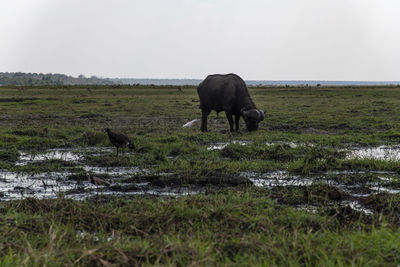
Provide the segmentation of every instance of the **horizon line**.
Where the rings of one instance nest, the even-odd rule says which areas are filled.
[[[64,75],[69,76],[75,78],[79,78],[80,75],[84,75],[84,78],[88,78],[95,77],[101,79],[123,79],[130,80],[128,79],[147,80],[203,80],[206,78],[159,78],[149,77],[145,78],[141,77],[140,78],[132,77],[127,78],[125,77],[107,77],[99,75],[92,75],[79,74],[75,76],[71,74],[60,73],[54,72],[34,72],[14,71],[8,72],[10,71],[2,71],[1,73],[15,73],[36,74],[40,74],[47,75],[45,74],[60,75]],[[336,79],[267,79],[242,79],[245,81],[258,81],[281,82],[305,82],[309,81],[316,82],[349,82],[382,83],[389,82],[400,83],[400,79],[398,80],[358,80]],[[238,75],[241,77],[243,76]]]

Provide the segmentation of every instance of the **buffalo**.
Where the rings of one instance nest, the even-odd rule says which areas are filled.
[[[258,130],[258,125],[264,118],[264,112],[256,108],[254,103],[250,96],[246,85],[242,78],[235,74],[227,74],[225,75],[217,74],[207,76],[205,80],[201,82],[197,89],[200,100],[200,109],[202,110],[201,131],[207,131],[207,118],[211,111],[213,110],[218,113],[224,111],[229,122],[230,127],[230,131],[234,131],[233,118],[233,114],[235,117],[236,132],[239,130],[239,124],[240,116],[242,116],[246,124],[246,127],[248,131]]]

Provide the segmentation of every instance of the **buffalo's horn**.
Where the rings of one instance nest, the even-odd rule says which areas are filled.
[[[262,121],[264,118],[264,112],[262,110],[254,109],[248,110],[244,110],[244,108],[242,108],[241,111],[242,116],[245,118],[250,118],[254,119],[258,121]]]
[[[258,109],[259,115],[259,121],[265,120],[264,119],[265,116],[264,111],[260,110],[259,110]]]
[[[252,117],[259,122],[263,120],[264,119],[264,115],[263,111],[256,109],[251,110],[253,111],[252,113]]]
[[[246,117],[248,116],[244,113],[248,113],[246,112],[246,108],[244,107],[240,110],[240,114],[244,117]]]

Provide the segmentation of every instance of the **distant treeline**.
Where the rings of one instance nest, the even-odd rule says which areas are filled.
[[[100,78],[95,76],[87,77],[80,75],[78,77],[74,77],[62,74],[54,74],[11,72],[0,72],[0,86],[42,86],[46,85],[53,86],[58,86],[62,85],[66,86],[73,85],[126,85],[137,86],[141,85],[146,86],[196,86],[203,80],[197,79],[159,79],[117,78]],[[299,86],[303,87],[314,86],[377,86],[400,85],[400,81],[329,81],[307,80],[245,80],[246,84],[253,87],[276,86],[284,86],[288,87],[293,86]]]
[[[115,83],[107,79],[99,78],[94,76],[88,77],[81,75],[77,77],[68,76],[63,74],[52,74],[34,73],[12,72],[0,72],[0,85],[11,85],[24,86],[47,85],[111,85]]]

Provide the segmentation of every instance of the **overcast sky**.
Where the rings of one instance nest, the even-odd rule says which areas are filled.
[[[0,72],[27,72],[60,73],[76,76],[80,74],[107,77],[144,78],[204,78],[207,74],[235,72],[245,79],[283,80],[327,80],[400,81],[400,0],[141,0],[0,0]]]

